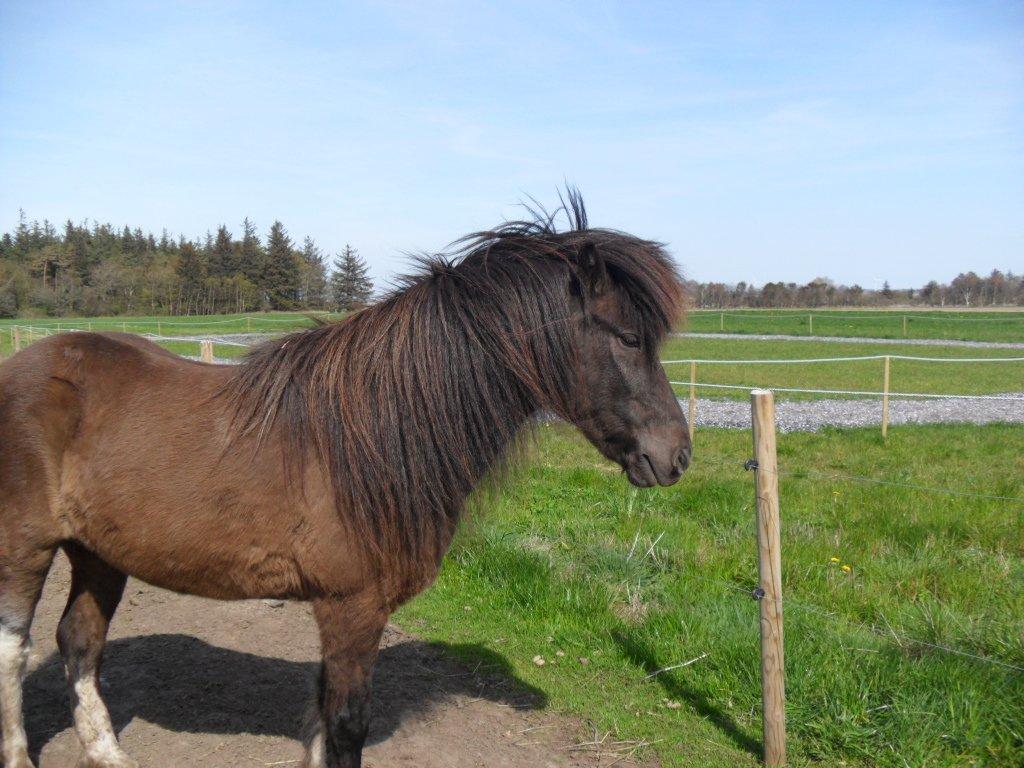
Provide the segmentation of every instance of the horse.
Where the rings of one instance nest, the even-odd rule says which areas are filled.
[[[379,301],[343,319],[266,341],[235,366],[191,362],[132,334],[77,332],[44,338],[0,364],[0,710],[5,768],[32,768],[22,716],[22,685],[32,616],[56,550],[63,549],[72,566],[72,585],[56,638],[66,667],[74,724],[83,749],[80,767],[138,768],[119,744],[99,690],[98,675],[106,634],[129,575],[168,590],[220,599],[272,598],[311,601],[323,648],[311,734],[305,740],[305,767],[358,768],[367,731],[372,674],[385,624],[395,608],[433,583],[471,491],[499,472],[531,425],[554,415],[572,424],[639,487],[675,484],[692,460],[687,424],[659,359],[659,345],[683,313],[684,295],[678,270],[662,245],[614,230],[590,228],[578,192],[561,205],[569,227],[544,212],[468,236],[440,255],[418,257],[418,269]]]

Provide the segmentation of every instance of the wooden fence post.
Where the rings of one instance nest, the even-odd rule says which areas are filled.
[[[214,363],[214,355],[213,342],[210,340],[200,340],[200,346],[201,360],[206,363]]]
[[[17,326],[12,326],[12,344],[14,352],[19,352],[21,349],[21,337],[20,328]]]
[[[887,437],[889,418],[889,399],[891,358],[887,354],[884,358],[883,392],[882,405],[882,433],[883,439]]]
[[[723,312],[721,313],[720,314],[720,332],[724,332],[724,312]]]
[[[246,326],[247,332],[251,332],[251,319],[250,317],[246,317]]]
[[[903,332],[903,337],[907,339],[907,317],[908,316],[904,315],[902,320]]]
[[[809,331],[808,335],[813,335],[813,315],[809,313],[808,319],[809,317]]]
[[[161,323],[158,319],[157,324],[157,335],[160,336],[162,335]]]
[[[782,596],[781,583],[781,543],[774,396],[770,390],[753,390],[751,394],[752,422],[755,466],[755,486],[760,588],[760,618],[764,757],[766,766],[784,766],[786,759],[785,697]]]
[[[695,431],[696,407],[696,361],[691,359],[690,374],[690,385],[689,400],[688,419],[689,433],[691,444],[693,443]]]

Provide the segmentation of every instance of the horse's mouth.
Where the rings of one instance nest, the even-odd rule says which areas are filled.
[[[640,455],[628,457],[623,464],[626,475],[630,483],[636,487],[647,488],[661,484],[650,459],[645,453]]]

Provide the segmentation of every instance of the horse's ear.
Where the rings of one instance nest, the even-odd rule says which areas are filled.
[[[594,242],[587,241],[578,248],[576,260],[576,275],[586,296],[592,298],[602,295],[610,288],[611,283],[606,266]]]

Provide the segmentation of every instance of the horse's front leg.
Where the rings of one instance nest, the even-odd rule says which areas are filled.
[[[309,745],[306,760],[307,768],[360,768],[362,750],[369,726],[372,677],[380,641],[388,616],[376,594],[363,593],[344,599],[322,599],[314,602],[314,614],[319,627],[322,649],[322,664],[318,686],[318,717],[317,728]]]

